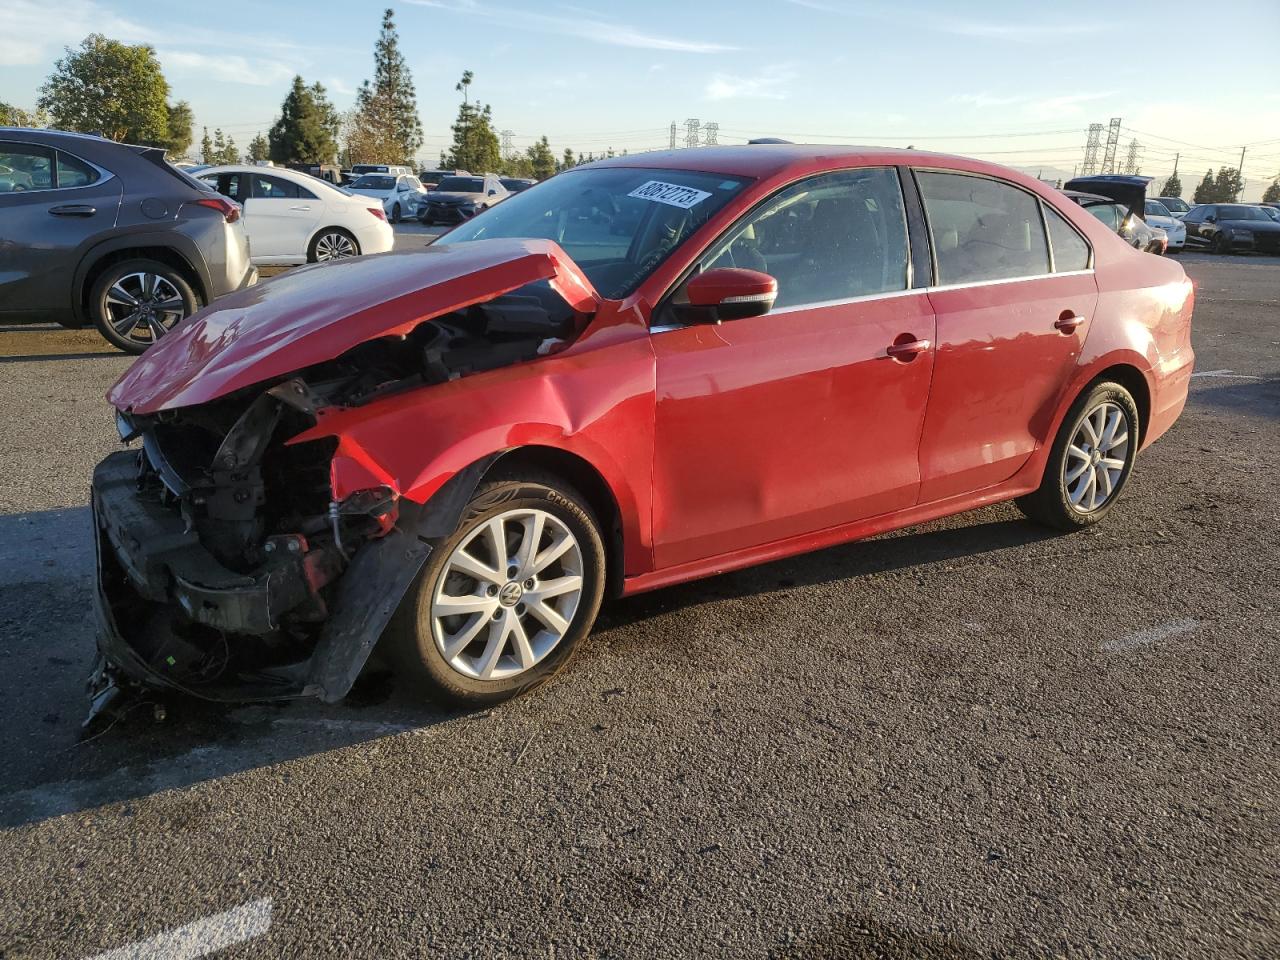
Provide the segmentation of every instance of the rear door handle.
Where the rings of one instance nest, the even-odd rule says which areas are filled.
[[[52,207],[48,211],[51,215],[63,217],[90,217],[96,214],[96,208],[88,204],[69,204]]]
[[[1058,319],[1054,325],[1059,331],[1068,334],[1073,333],[1079,326],[1085,322],[1085,318],[1067,311]]]
[[[912,359],[918,354],[929,350],[932,345],[929,339],[915,339],[903,342],[896,341],[887,348],[887,355],[895,359],[908,360]]]

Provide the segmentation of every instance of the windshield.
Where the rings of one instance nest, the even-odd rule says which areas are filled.
[[[1242,205],[1225,205],[1218,207],[1217,214],[1219,220],[1268,220],[1269,218],[1258,208]]]
[[[359,164],[352,166],[352,173],[359,175],[360,174],[375,172],[386,172],[387,168],[382,165]]]
[[[1145,204],[1145,215],[1168,218],[1172,217],[1171,213],[1162,203],[1152,200],[1147,200]]]
[[[446,176],[437,183],[437,190],[444,192],[465,192],[478,193],[483,191],[484,187],[483,178],[474,178],[450,176]]]
[[[1171,211],[1184,213],[1190,210],[1190,206],[1183,200],[1177,197],[1165,197],[1160,199],[1164,206]]]
[[[555,240],[576,263],[602,296],[613,300],[627,296],[749,182],[743,178],[685,171],[644,168],[607,167],[570,171],[542,183],[537,191],[521,191],[441,237],[437,243],[453,243],[492,238],[541,238]]]
[[[384,175],[371,175],[360,177],[349,185],[348,189],[357,190],[387,190],[394,189],[396,182],[395,177]]]

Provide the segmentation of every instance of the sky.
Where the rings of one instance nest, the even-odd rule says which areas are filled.
[[[523,4],[513,0],[398,0],[392,3],[427,137],[420,156],[432,164],[447,144],[459,97],[453,88],[464,68],[475,72],[472,96],[492,105],[495,125],[520,149],[545,133],[555,150],[634,152],[667,146],[673,119],[683,146],[686,119],[717,123],[722,144],[770,135],[806,142],[876,143],[974,155],[1052,177],[1068,176],[1082,160],[1088,124],[1122,118],[1121,157],[1132,139],[1141,143],[1141,171],[1164,181],[1176,157],[1187,197],[1208,167],[1238,163],[1244,145],[1245,197],[1253,200],[1280,170],[1280,57],[1272,43],[1280,33],[1280,0],[1183,0],[1059,3],[940,0],[705,0],[699,2],[604,0]],[[60,0],[55,18],[36,0],[7,0],[0,36],[0,100],[30,108],[55,59],[90,32],[155,46],[174,98],[191,102],[199,126],[220,127],[243,145],[270,126],[294,74],[325,84],[339,109],[349,107],[357,85],[369,75],[384,2],[224,0],[215,5],[181,0]],[[1215,40],[1196,36],[1212,8]]]

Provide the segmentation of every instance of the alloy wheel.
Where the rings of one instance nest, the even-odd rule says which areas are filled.
[[[1063,482],[1069,504],[1076,512],[1085,514],[1094,512],[1109,502],[1119,488],[1126,470],[1131,439],[1128,420],[1122,408],[1112,401],[1104,401],[1090,410],[1081,421],[1067,449],[1063,467]]]
[[[437,648],[450,667],[468,678],[479,680],[506,680],[528,671],[544,659],[565,639],[584,591],[583,550],[569,526],[550,512],[526,507],[508,511],[483,521],[454,548],[440,575],[432,597],[430,629]]]
[[[341,233],[334,232],[324,234],[316,242],[315,251],[316,261],[321,262],[349,258],[357,255],[358,251],[354,241],[348,236]]]
[[[106,321],[119,336],[133,343],[149,345],[157,341],[185,316],[186,308],[182,295],[174,284],[164,277],[150,272],[133,272],[120,277],[108,290],[105,299]]]

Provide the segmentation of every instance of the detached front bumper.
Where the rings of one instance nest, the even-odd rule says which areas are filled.
[[[426,222],[453,224],[464,222],[474,217],[477,211],[473,208],[457,205],[446,205],[428,201],[420,215]]]

